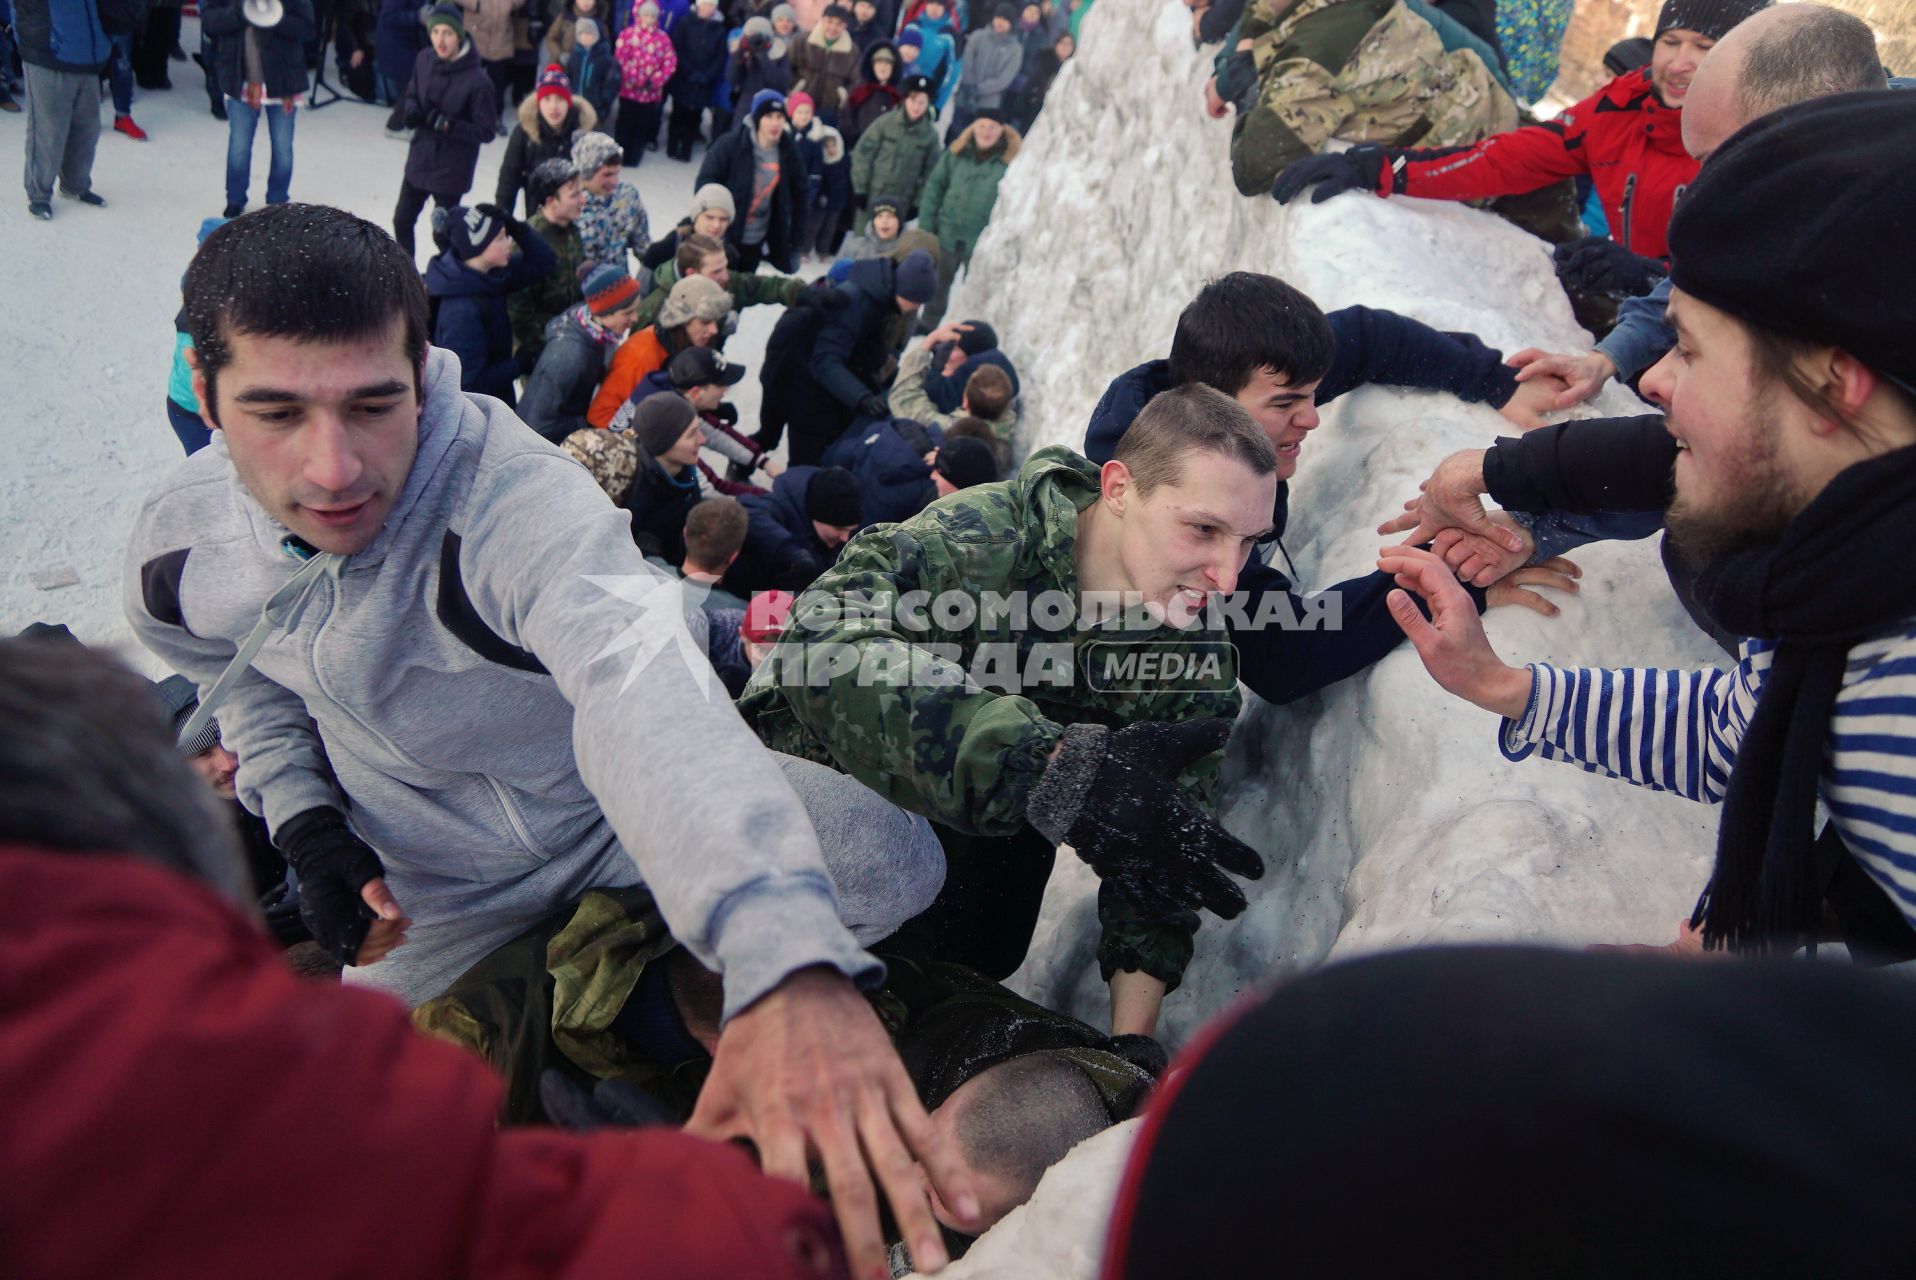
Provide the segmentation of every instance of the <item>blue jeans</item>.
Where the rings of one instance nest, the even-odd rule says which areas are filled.
[[[116,117],[130,116],[133,92],[133,76],[131,59],[134,36],[130,33],[109,35],[113,52],[108,64],[107,70]]]
[[[375,94],[378,104],[386,106],[394,106],[398,104],[405,87],[401,81],[375,71]]]
[[[267,104],[257,109],[238,99],[227,96],[225,103],[228,115],[229,131],[226,176],[227,202],[243,206],[247,201],[254,139],[261,114],[266,115],[271,147],[271,156],[266,195],[266,204],[287,203],[294,162],[294,115],[281,104]]]

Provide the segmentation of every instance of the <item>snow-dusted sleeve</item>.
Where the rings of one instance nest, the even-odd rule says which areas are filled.
[[[1747,649],[1736,668],[1687,671],[1656,669],[1560,669],[1544,663],[1532,664],[1532,693],[1523,717],[1501,722],[1500,745],[1507,758],[1521,761],[1533,752],[1653,789],[1675,792],[1693,800],[1713,803],[1722,801],[1737,749],[1755,706],[1770,654]]]

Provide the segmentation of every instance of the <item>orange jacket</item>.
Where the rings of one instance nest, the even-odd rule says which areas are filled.
[[[588,409],[587,420],[594,428],[607,428],[630,394],[645,377],[665,366],[670,356],[658,335],[657,326],[653,325],[629,334],[616,350],[610,367]]]

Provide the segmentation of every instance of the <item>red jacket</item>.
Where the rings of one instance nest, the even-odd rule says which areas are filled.
[[[0,847],[0,1190],[0,1272],[25,1279],[270,1276],[500,1280],[542,1277],[838,1277],[846,1268],[827,1207],[798,1188],[761,1176],[740,1152],[665,1130],[579,1134],[495,1127],[502,1085],[484,1063],[413,1032],[404,1009],[382,994],[294,977],[255,925],[199,884],[142,859]]]
[[[1495,135],[1471,147],[1418,159],[1419,152],[1408,152],[1401,179],[1385,168],[1380,191],[1456,201],[1530,192],[1567,177],[1589,175],[1610,225],[1610,237],[1636,254],[1659,258],[1668,257],[1667,229],[1676,198],[1697,173],[1699,164],[1682,148],[1679,109],[1668,108],[1656,97],[1646,68],[1624,74],[1550,122]]]

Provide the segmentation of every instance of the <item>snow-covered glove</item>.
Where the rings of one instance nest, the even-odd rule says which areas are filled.
[[[1027,799],[1026,820],[1047,839],[1071,845],[1081,859],[1145,911],[1168,913],[1175,908],[1205,909],[1225,920],[1237,916],[1246,906],[1246,897],[1225,871],[1249,879],[1261,878],[1265,867],[1255,851],[1225,831],[1175,784],[1182,771],[1226,745],[1232,726],[1230,718],[1208,718],[1181,722],[1147,721],[1116,730],[1083,722],[1066,727],[1058,750]]]
[[[1623,298],[1647,295],[1667,273],[1667,267],[1661,260],[1638,255],[1607,237],[1591,236],[1557,246],[1553,252],[1558,278],[1566,290],[1587,294],[1600,294]]]
[[[1379,193],[1380,182],[1391,157],[1384,148],[1365,143],[1343,152],[1309,156],[1286,167],[1274,183],[1271,194],[1281,204],[1287,204],[1309,186],[1316,185],[1312,203],[1320,203],[1336,195],[1353,190]]]
[[[872,393],[865,396],[858,404],[857,411],[866,418],[882,419],[891,417],[888,400],[883,394]]]
[[[376,852],[352,833],[339,810],[323,806],[304,811],[282,824],[273,839],[298,878],[301,918],[326,955],[342,966],[352,966],[375,915],[362,899],[360,889],[369,881],[384,875],[383,866]]]

